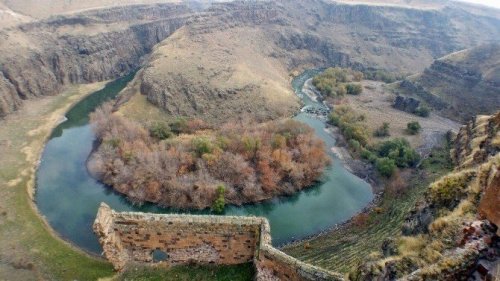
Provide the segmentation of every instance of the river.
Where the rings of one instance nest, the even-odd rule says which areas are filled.
[[[80,102],[67,113],[67,120],[55,128],[44,150],[37,174],[35,199],[40,212],[54,229],[65,239],[87,251],[98,254],[102,251],[97,239],[92,230],[92,225],[100,203],[105,202],[117,211],[134,211],[158,213],[181,213],[206,214],[210,211],[196,211],[190,212],[161,208],[151,204],[136,206],[129,203],[125,197],[115,192],[109,187],[92,178],[87,171],[86,162],[93,148],[95,136],[89,124],[89,114],[102,103],[115,97],[133,77],[130,75],[107,84],[104,89],[96,92]],[[335,139],[325,131],[325,121],[302,111],[294,118],[311,126],[328,147],[328,152],[333,161],[325,171],[320,183],[290,197],[282,197],[261,203],[242,206],[227,206],[225,215],[245,216],[250,215],[267,217],[270,223],[274,245],[279,245],[315,234],[347,220],[366,206],[373,198],[372,188],[367,183],[349,172],[331,150],[335,143]],[[302,88],[306,80],[317,72],[307,71],[293,80],[292,85],[297,94],[301,97],[305,106],[311,107],[324,107],[302,93]]]

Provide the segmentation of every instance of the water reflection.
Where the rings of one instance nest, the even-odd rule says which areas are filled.
[[[105,202],[117,211],[135,211],[157,213],[177,213],[208,214],[209,210],[201,211],[186,211],[162,208],[152,204],[133,205],[124,197],[91,177],[87,171],[85,163],[93,148],[95,137],[88,123],[88,115],[99,105],[118,94],[134,76],[130,75],[108,84],[105,88],[88,97],[73,108],[67,115],[68,120],[56,128],[42,155],[42,161],[37,174],[37,189],[36,198],[39,209],[52,227],[66,239],[91,252],[100,253],[101,248],[91,227],[100,203]],[[369,185],[346,170],[335,157],[331,151],[328,151],[334,163],[326,169],[321,181],[312,187],[289,197],[282,197],[258,204],[239,206],[230,206],[226,208],[225,215],[250,215],[267,217],[270,222],[274,244],[279,244],[316,233],[348,219],[370,202],[373,196]],[[336,141],[326,133],[324,122],[302,113],[294,118],[313,127],[318,136],[331,148]],[[304,82],[316,72],[308,71],[294,80],[292,84],[298,93]],[[321,105],[312,101],[305,94],[303,100],[305,104]]]

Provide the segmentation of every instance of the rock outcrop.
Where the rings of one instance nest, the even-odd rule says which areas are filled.
[[[425,102],[430,106],[450,118],[459,121],[466,121],[479,114],[493,114],[500,106],[500,44],[492,43],[454,53],[437,60],[421,74],[401,82],[399,87],[402,92],[417,97]]]
[[[500,152],[500,112],[497,112],[495,115],[487,116],[488,115],[478,116],[461,128],[457,136],[451,153],[452,159],[457,167],[466,168],[483,163],[493,156]]]
[[[386,241],[382,248],[381,258],[367,262],[359,268],[356,280],[393,280],[398,277],[407,280],[495,280],[495,267],[500,261],[500,239],[499,235],[500,217],[499,207],[500,203],[500,112],[490,116],[480,116],[461,129],[455,141],[451,156],[458,165],[454,171],[430,185],[423,201],[419,202],[404,224],[402,230],[402,236]]]
[[[399,110],[411,113],[413,113],[418,109],[420,105],[420,101],[410,97],[406,98],[402,96],[397,96],[394,102],[393,107]]]

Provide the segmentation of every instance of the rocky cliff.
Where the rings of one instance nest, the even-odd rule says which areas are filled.
[[[413,95],[424,101],[436,110],[453,119],[460,121],[466,121],[479,114],[493,114],[500,106],[500,44],[487,44],[454,53],[434,61],[422,74],[404,81],[400,85],[400,90],[408,94]]]
[[[194,17],[174,36],[164,41],[156,51],[142,75],[136,81],[149,101],[165,109],[173,115],[205,116],[209,119],[221,119],[234,118],[244,114],[266,119],[289,115],[298,106],[287,84],[291,72],[310,67],[341,66],[359,69],[378,68],[404,73],[421,71],[437,57],[483,42],[498,40],[500,36],[500,18],[470,13],[462,6],[450,5],[435,9],[428,9],[358,4],[354,5],[318,0],[311,1],[281,0],[282,1],[235,2],[214,5],[211,9]]]
[[[21,106],[22,100],[40,96],[57,94],[64,85],[70,84],[96,82],[115,78],[138,68],[144,56],[150,53],[154,45],[163,40],[184,24],[191,11],[186,6],[174,4],[145,5],[104,9],[65,16],[54,17],[47,20],[22,25],[0,32],[0,107],[0,118]]]
[[[452,157],[458,165],[454,171],[431,184],[424,198],[406,220],[402,230],[402,235],[384,242],[380,256],[375,255],[354,274],[358,280],[393,280],[399,278],[410,280],[493,280],[500,269],[499,209],[500,201],[499,193],[500,185],[500,112],[490,116],[480,116],[462,128],[455,141]]]

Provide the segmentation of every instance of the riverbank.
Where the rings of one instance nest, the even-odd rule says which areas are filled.
[[[19,111],[0,121],[0,152],[2,156],[0,160],[0,238],[0,280],[74,280],[91,280],[114,275],[110,264],[101,259],[92,257],[64,241],[47,225],[45,221],[38,213],[33,201],[35,174],[45,143],[52,131],[64,118],[64,114],[75,104],[83,98],[103,87],[104,83],[88,84],[69,88],[59,95],[27,101]]]
[[[331,125],[325,122],[326,126],[325,130],[335,141],[335,145],[329,149],[331,150],[342,163],[345,168],[350,172],[370,184],[375,194],[381,192],[383,189],[383,183],[374,169],[373,165],[357,158],[354,158],[347,147],[347,143],[339,128]],[[318,114],[311,114],[323,120],[328,120],[328,115],[332,109],[322,101],[325,100],[319,95],[321,95],[313,85],[312,82],[313,78],[309,78],[305,82],[302,88],[302,92],[306,94],[308,98],[315,102],[321,101],[321,103],[327,110],[318,112]]]
[[[430,183],[440,176],[450,171],[449,148],[447,147],[428,149],[428,157],[422,163],[419,168],[402,170],[397,177],[389,180],[380,178],[371,164],[353,157],[347,148],[346,141],[338,128],[329,126],[324,130],[337,140],[331,150],[349,171],[371,184],[375,195],[373,201],[355,216],[343,223],[334,226],[315,235],[281,246],[283,251],[306,262],[338,272],[347,273],[355,267],[365,258],[373,252],[379,250],[385,239],[398,235],[405,218],[422,196]],[[365,97],[349,97],[349,99],[358,99],[351,102],[358,106],[374,102],[384,103],[384,107],[390,107],[388,96],[375,96],[373,91]],[[373,113],[366,111],[362,113],[372,117],[381,115],[380,110],[373,109]],[[312,89],[308,89],[308,95],[316,92]],[[414,137],[413,144],[419,144],[418,140]],[[311,83],[305,83],[304,87],[311,87]],[[403,136],[403,131],[397,134]],[[368,85],[375,83],[368,81]],[[443,136],[446,131],[441,130]],[[435,141],[434,145],[442,141]],[[411,115],[404,118],[413,118]],[[378,92],[377,94],[383,95],[384,93]],[[428,126],[432,129],[436,127]]]
[[[449,157],[449,151],[445,148],[433,150],[432,157],[424,160],[420,168],[413,170],[404,171],[402,177],[406,179],[407,185],[401,190],[394,190],[378,193],[372,203],[356,216],[349,220],[317,235],[284,246],[280,249],[288,254],[308,263],[334,271],[347,274],[357,266],[372,253],[380,250],[383,243],[386,239],[397,236],[401,233],[401,227],[409,213],[423,196],[430,183],[452,169],[446,164],[449,160],[442,160]]]

